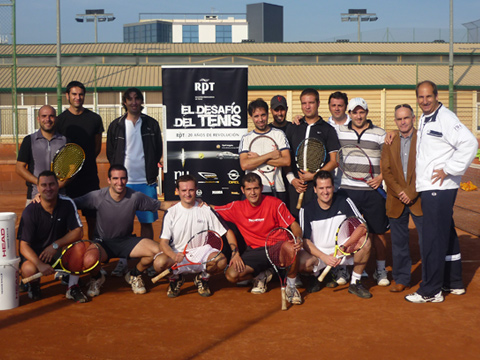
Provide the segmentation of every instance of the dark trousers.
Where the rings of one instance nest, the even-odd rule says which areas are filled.
[[[397,284],[401,284],[406,286],[410,286],[412,260],[411,260],[409,244],[409,215],[411,215],[417,229],[419,240],[420,252],[422,248],[422,240],[423,218],[422,216],[416,216],[411,212],[409,207],[405,206],[402,214],[397,218],[389,218],[390,224],[392,248],[393,272],[392,270],[393,278]]]
[[[460,251],[459,240],[454,226],[453,215],[453,207],[456,197],[457,189],[451,189],[449,190],[433,190],[422,192],[421,195],[423,218],[422,258],[423,262],[422,281],[418,293],[424,296],[432,296],[441,291],[442,286],[453,289],[463,288],[461,256]]]

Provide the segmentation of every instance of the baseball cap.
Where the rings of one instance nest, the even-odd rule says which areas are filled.
[[[286,109],[287,109],[287,103],[286,98],[280,95],[275,95],[271,100],[271,108],[275,110],[277,107],[282,106]]]
[[[368,110],[368,106],[366,101],[362,98],[359,97],[351,99],[348,105],[348,111],[352,111],[358,106],[362,107],[364,110]]]

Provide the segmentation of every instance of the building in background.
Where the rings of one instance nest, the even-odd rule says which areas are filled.
[[[283,6],[276,5],[265,3],[247,4],[248,39],[251,41],[258,42],[283,42]]]
[[[253,42],[283,42],[283,7],[265,3],[247,4],[247,13],[214,13],[210,14],[190,13],[167,13],[141,14],[141,16],[158,16],[162,19],[142,19],[136,23],[124,24],[123,29],[123,43],[230,43]]]

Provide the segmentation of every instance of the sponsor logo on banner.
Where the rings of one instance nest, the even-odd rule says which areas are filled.
[[[219,180],[217,174],[212,172],[198,172],[198,174],[203,180],[199,179],[198,183],[207,184],[218,184],[219,182]]]
[[[223,193],[223,191],[221,190],[214,190],[213,192],[212,190],[212,195],[222,195]]]
[[[197,189],[196,193],[197,197],[201,197],[203,193],[201,189]]]
[[[239,172],[236,170],[231,170],[228,174],[229,179],[232,180],[238,180],[240,176]]]

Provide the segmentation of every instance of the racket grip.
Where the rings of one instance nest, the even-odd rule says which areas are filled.
[[[319,281],[322,282],[331,269],[333,267],[329,266],[326,266],[325,268],[318,278]]]
[[[378,187],[377,190],[384,199],[388,198],[387,197],[387,194],[386,193],[382,187]]]
[[[280,309],[284,310],[287,310],[287,306],[286,291],[285,287],[282,287],[281,290],[282,304],[282,308]]]
[[[43,276],[43,273],[39,272],[40,273],[37,273],[29,277],[25,278],[22,279],[22,283],[25,284],[31,281],[39,278]]]
[[[152,283],[155,283],[164,277],[173,272],[172,271],[170,268],[157,275],[151,279]]]
[[[305,193],[303,192],[301,193],[300,193],[297,204],[296,209],[300,209],[302,206],[304,195]]]

